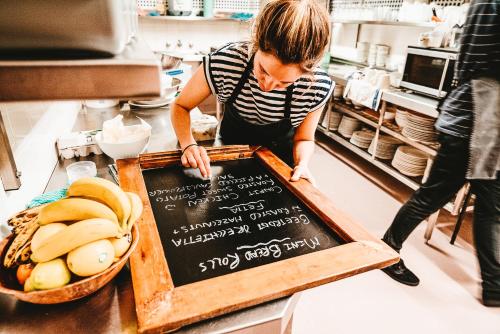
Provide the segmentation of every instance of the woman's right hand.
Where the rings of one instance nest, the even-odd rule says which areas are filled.
[[[190,146],[188,144],[187,148],[183,148],[184,152],[181,157],[181,162],[184,167],[199,168],[202,177],[207,178],[211,177],[210,159],[204,147],[195,144]]]

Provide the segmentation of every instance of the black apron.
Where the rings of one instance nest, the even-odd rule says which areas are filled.
[[[293,91],[293,83],[287,89],[285,103],[284,119],[274,123],[262,125],[250,123],[242,118],[234,107],[233,104],[247,81],[253,68],[253,64],[254,56],[252,56],[234,91],[224,105],[224,113],[219,132],[223,143],[227,145],[236,144],[263,145],[267,147],[291,167],[294,165],[293,156],[293,139],[295,131],[290,119],[291,109],[291,102]]]

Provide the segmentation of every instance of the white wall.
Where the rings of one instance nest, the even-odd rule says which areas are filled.
[[[251,24],[247,22],[227,21],[180,21],[140,18],[139,23],[140,33],[152,50],[164,50],[166,42],[170,43],[174,46],[178,39],[182,41],[184,47],[191,43],[195,46],[192,48],[198,51],[209,52],[211,47],[219,47],[229,42],[244,40],[250,39],[250,32]]]
[[[431,28],[425,27],[394,26],[388,25],[367,25],[347,24],[335,23],[332,27],[332,42],[330,52],[333,56],[352,60],[356,60],[356,47],[355,42],[357,37],[359,42],[364,42],[389,45],[391,47],[390,54],[390,61],[400,62],[404,61],[407,45],[417,45],[419,36],[423,32],[431,30]]]

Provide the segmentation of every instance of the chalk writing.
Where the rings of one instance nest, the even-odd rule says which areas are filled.
[[[294,216],[281,218],[279,219],[266,222],[262,222],[257,224],[259,231],[270,228],[284,227],[290,224],[301,224],[306,225],[310,223],[310,222],[309,218],[305,215],[303,214],[298,215],[300,216]]]
[[[256,210],[261,210],[265,209],[263,204],[264,200],[258,200],[260,201],[238,204],[233,206],[225,207],[219,207],[219,209],[226,209],[234,213],[249,211]]]
[[[199,234],[194,236],[190,236],[185,238],[171,239],[172,242],[176,247],[189,245],[199,243],[204,243],[209,241],[218,239],[223,238],[227,236],[231,236],[241,234],[247,234],[251,233],[248,225],[241,225],[243,226],[232,227],[221,230],[211,232],[203,234]]]
[[[223,194],[221,195],[209,196],[204,198],[200,198],[188,201],[188,205],[189,207],[211,202],[220,202],[228,200],[235,200],[239,198],[239,195],[235,193],[231,193],[227,194]]]
[[[199,266],[202,272],[206,271],[208,269],[216,270],[219,267],[225,267],[229,266],[229,269],[233,270],[239,265],[240,261],[240,259],[237,253],[233,253],[235,254],[228,254],[225,256],[221,258],[222,257],[215,257],[209,260],[199,263]]]
[[[174,187],[167,189],[158,189],[151,191],[148,193],[150,197],[155,197],[155,196],[171,194],[176,193],[181,193],[185,192],[194,191],[198,189],[203,189],[210,188],[211,185],[210,182],[206,182],[208,183],[199,183],[191,185],[186,185]]]
[[[249,215],[250,219],[255,220],[263,218],[269,216],[274,216],[281,215],[285,214],[286,215],[290,214],[290,210],[287,208],[276,208],[278,209],[273,209],[260,212],[254,212]]]
[[[184,225],[180,226],[181,231],[185,233],[189,233],[190,231],[194,231],[199,229],[216,227],[219,226],[235,223],[242,222],[243,218],[239,215],[237,216],[231,217],[213,220],[208,222],[197,223],[189,225]],[[177,234],[179,231],[176,229],[174,229],[174,234]]]
[[[261,195],[263,194],[270,193],[274,193],[272,192],[279,194],[282,192],[282,188],[278,186],[274,186],[272,187],[264,188],[260,189],[256,189],[248,192],[249,196]]]
[[[196,196],[196,192],[192,193],[187,193],[179,195],[168,195],[160,197],[156,197],[156,202],[160,202],[161,204],[162,202],[177,201],[187,199],[195,199],[197,195]]]

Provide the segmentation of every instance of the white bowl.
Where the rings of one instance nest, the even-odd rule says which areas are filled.
[[[116,160],[118,159],[133,158],[137,157],[143,152],[144,152],[148,145],[149,144],[150,136],[144,137],[139,140],[126,142],[114,143],[108,143],[102,141],[102,134],[100,131],[95,137],[98,145],[103,152],[107,155]]]

